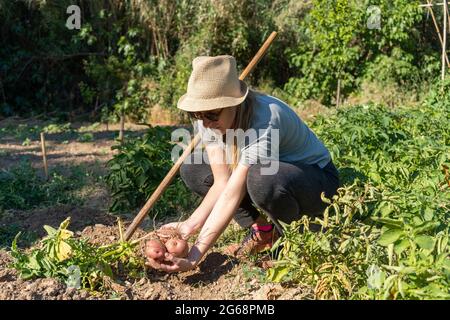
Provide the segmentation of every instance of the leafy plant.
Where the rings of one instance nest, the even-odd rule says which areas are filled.
[[[50,277],[57,278],[66,283],[70,281],[79,282],[80,288],[103,292],[109,291],[114,288],[110,285],[122,272],[132,277],[139,275],[139,270],[143,270],[143,261],[137,254],[135,248],[139,241],[128,242],[122,241],[112,244],[98,247],[91,244],[86,239],[74,238],[73,232],[68,229],[70,217],[61,223],[58,229],[48,226],[43,226],[48,235],[40,242],[40,246],[25,253],[18,249],[17,244],[20,232],[12,242],[11,253],[14,260],[11,266],[17,270],[23,279],[29,279],[37,277]],[[77,279],[73,279],[70,275],[76,275]]]
[[[120,145],[113,147],[119,151],[107,164],[109,171],[106,177],[106,182],[111,191],[113,201],[110,210],[113,212],[128,210],[133,210],[142,206],[159,184],[173,165],[170,157],[172,146],[170,142],[171,132],[169,128],[153,127],[141,138],[129,139],[121,146]],[[193,195],[186,187],[180,178],[176,178],[163,194],[161,198],[152,210],[151,214],[154,216],[161,216],[171,214],[175,214],[182,210],[186,210],[193,205]]]
[[[332,199],[322,199],[329,204],[322,218],[309,218],[305,216],[301,221],[285,227],[285,236],[279,240],[282,247],[277,266],[269,271],[268,276],[273,281],[291,280],[309,284],[315,288],[316,298],[412,299],[449,299],[450,275],[450,249],[449,245],[450,191],[448,165],[450,159],[449,104],[445,97],[447,90],[441,90],[439,83],[421,106],[414,108],[398,108],[391,110],[375,105],[367,105],[342,108],[333,116],[318,118],[311,126],[328,147],[340,171],[343,186]],[[318,225],[321,232],[313,232],[309,227],[314,224]]]
[[[71,124],[69,123],[61,124],[53,123],[46,126],[42,129],[42,131],[49,134],[64,133],[69,132],[73,129],[71,129]]]
[[[423,51],[427,51],[428,46],[417,37],[422,31],[418,23],[422,20],[423,14],[417,1],[398,0],[394,1],[381,0],[377,1],[318,0],[313,3],[308,14],[300,23],[300,28],[303,32],[303,41],[299,41],[297,47],[288,47],[287,51],[291,67],[297,71],[285,84],[285,90],[295,98],[303,100],[312,98],[317,99],[327,105],[331,104],[336,94],[339,79],[340,92],[344,96],[356,90],[360,85],[362,79],[371,79],[375,82],[385,82],[389,80],[391,84],[397,84],[409,85],[412,89],[415,84],[414,79],[419,79],[421,59],[417,56]],[[379,10],[381,22],[379,28],[368,28],[367,23],[371,18],[373,12],[368,9],[372,6],[376,6]]]
[[[331,207],[327,208],[322,219],[313,220],[304,215],[301,220],[290,225],[284,225],[285,234],[274,247],[281,246],[276,266],[268,271],[267,277],[272,281],[299,281],[303,284],[308,284],[314,287],[314,293],[316,298],[324,299],[329,298],[338,299],[351,297],[360,287],[365,285],[366,281],[365,271],[371,264],[382,256],[382,246],[373,246],[372,244],[378,235],[371,226],[358,221],[354,221],[355,217],[363,218],[371,208],[373,203],[382,199],[383,195],[373,187],[368,185],[364,187],[357,183],[353,185],[340,189]],[[322,231],[317,231],[318,226]]]
[[[93,133],[87,132],[88,133],[84,133],[80,134],[77,140],[77,141],[82,142],[90,142],[94,140],[94,136]]]

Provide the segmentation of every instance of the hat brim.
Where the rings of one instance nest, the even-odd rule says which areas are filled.
[[[227,96],[219,97],[211,99],[202,99],[190,97],[186,94],[180,97],[177,104],[177,108],[185,111],[192,112],[199,112],[235,106],[240,104],[244,101],[248,94],[248,88],[246,83],[239,79],[242,96],[238,97],[231,97]]]

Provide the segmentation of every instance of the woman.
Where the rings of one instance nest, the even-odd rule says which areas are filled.
[[[187,93],[179,99],[178,106],[196,120],[196,129],[200,132],[206,152],[205,162],[198,163],[194,153],[180,168],[180,175],[190,189],[204,198],[199,206],[186,221],[173,223],[161,227],[177,227],[186,239],[200,230],[198,237],[185,260],[166,253],[166,261],[161,264],[151,259],[147,260],[150,266],[167,272],[186,271],[194,268],[219,237],[233,218],[241,227],[249,228],[249,234],[241,244],[234,244],[227,248],[227,254],[239,255],[259,252],[271,247],[281,230],[278,222],[292,223],[304,214],[313,216],[321,214],[326,206],[321,200],[322,191],[328,198],[335,194],[339,184],[338,173],[331,160],[330,154],[323,144],[288,105],[276,98],[249,90],[244,82],[238,79],[235,59],[230,56],[202,57],[194,59],[192,72],[189,79]],[[239,129],[247,135],[244,139],[236,133]],[[258,211],[262,211],[271,219],[271,224]]]

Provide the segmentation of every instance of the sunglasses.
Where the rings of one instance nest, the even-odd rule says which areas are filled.
[[[201,120],[207,119],[207,120],[215,122],[216,121],[218,121],[223,110],[223,108],[218,112],[188,112],[189,116],[194,119]]]

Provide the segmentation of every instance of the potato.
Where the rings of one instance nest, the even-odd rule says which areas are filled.
[[[176,257],[183,258],[187,256],[189,251],[189,247],[187,241],[182,239],[174,238],[168,240],[165,244],[168,252],[172,254]]]
[[[165,246],[164,245],[161,241],[156,239],[152,239],[152,240],[147,241],[145,245],[145,254],[147,258],[150,258],[161,261],[163,260],[166,252],[167,251]]]

